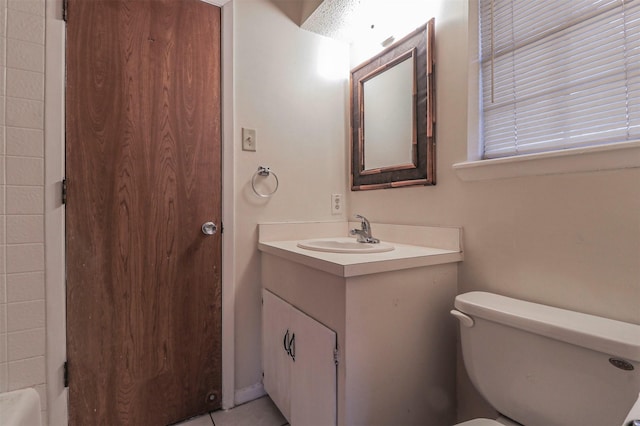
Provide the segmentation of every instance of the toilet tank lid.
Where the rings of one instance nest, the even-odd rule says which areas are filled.
[[[520,300],[486,292],[469,292],[457,296],[455,300],[455,308],[470,316],[480,318],[587,348],[633,361],[640,362],[640,325],[605,318]]]

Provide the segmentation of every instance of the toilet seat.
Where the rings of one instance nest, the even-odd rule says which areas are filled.
[[[523,426],[503,416],[498,416],[498,418],[496,419],[479,418],[473,419],[453,426]]]
[[[496,421],[497,420],[482,418],[476,418],[478,419],[473,419],[465,422],[454,425],[455,426],[504,426],[503,424]]]

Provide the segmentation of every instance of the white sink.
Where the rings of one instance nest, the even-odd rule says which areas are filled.
[[[317,251],[339,253],[374,253],[385,252],[394,250],[394,246],[386,243],[359,243],[355,238],[343,237],[337,237],[333,238],[326,238],[300,241],[297,245],[299,247],[305,249]]]

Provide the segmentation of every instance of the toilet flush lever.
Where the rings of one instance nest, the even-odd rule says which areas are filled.
[[[459,311],[454,309],[449,312],[460,321],[460,323],[466,327],[470,328],[474,326],[475,322],[472,317],[469,316]]]

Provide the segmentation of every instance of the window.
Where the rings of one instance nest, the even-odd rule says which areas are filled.
[[[483,158],[488,159],[640,140],[640,0],[481,0],[479,9],[481,56],[481,106]]]

